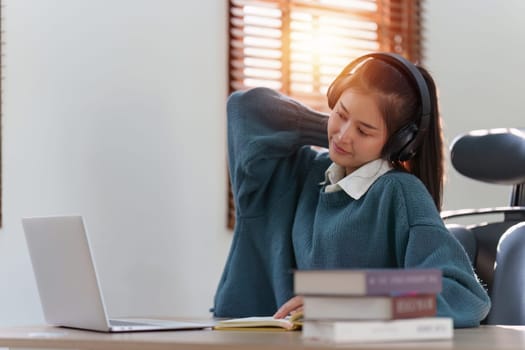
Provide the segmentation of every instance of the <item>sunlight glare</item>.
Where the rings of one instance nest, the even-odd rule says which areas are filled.
[[[346,64],[358,56],[378,49],[377,36],[378,25],[374,20],[364,20],[369,17],[348,16],[343,12],[354,11],[364,13],[377,11],[377,3],[363,0],[350,1],[346,0],[316,0],[319,4],[342,10],[318,11],[307,10],[298,6],[291,8],[290,14],[289,32],[284,32],[283,22],[281,10],[268,6],[245,6],[243,10],[243,50],[245,55],[243,67],[245,79],[244,84],[248,86],[265,86],[278,89],[282,86],[283,62],[289,65],[290,87],[293,91],[307,93],[325,92],[331,82]],[[288,47],[282,47],[282,37],[289,36]]]

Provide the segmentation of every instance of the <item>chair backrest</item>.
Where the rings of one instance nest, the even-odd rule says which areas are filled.
[[[442,212],[442,217],[446,221],[452,218],[500,213],[504,215],[503,220],[466,226],[454,224],[446,224],[448,228],[464,247],[478,276],[486,288],[492,300],[492,308],[484,323],[493,324],[525,324],[525,221],[525,129],[492,129],[475,131],[456,137],[451,147],[451,161],[456,170],[469,178],[488,183],[512,185],[510,205],[506,207],[469,209]]]

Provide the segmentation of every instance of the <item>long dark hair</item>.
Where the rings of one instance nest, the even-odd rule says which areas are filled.
[[[343,77],[331,86],[328,93],[329,108],[333,108],[343,91],[349,88],[370,95],[374,97],[381,111],[388,131],[389,139],[404,126],[411,122],[419,126],[421,105],[419,98],[410,80],[397,68],[379,59],[370,59],[361,64],[353,73]],[[441,210],[444,175],[444,143],[435,82],[428,71],[421,66],[417,66],[428,86],[432,106],[429,126],[415,155],[407,161],[392,161],[393,168],[411,173],[419,178],[423,183],[432,197],[438,210]],[[384,153],[383,158],[388,159]]]

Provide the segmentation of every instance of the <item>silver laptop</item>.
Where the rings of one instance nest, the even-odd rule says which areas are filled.
[[[213,323],[185,322],[166,320],[140,319],[108,319],[91,252],[84,222],[81,216],[58,216],[52,217],[22,218],[22,222],[44,314],[46,321],[52,325],[106,332],[119,332],[188,329],[199,329],[213,327]]]

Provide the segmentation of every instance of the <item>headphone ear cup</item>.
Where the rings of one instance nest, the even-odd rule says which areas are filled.
[[[405,161],[413,157],[415,153],[415,149],[411,145],[416,137],[418,131],[418,127],[415,123],[411,122],[404,126],[393,134],[389,139],[387,143],[384,147],[383,154],[387,157],[389,161]]]

